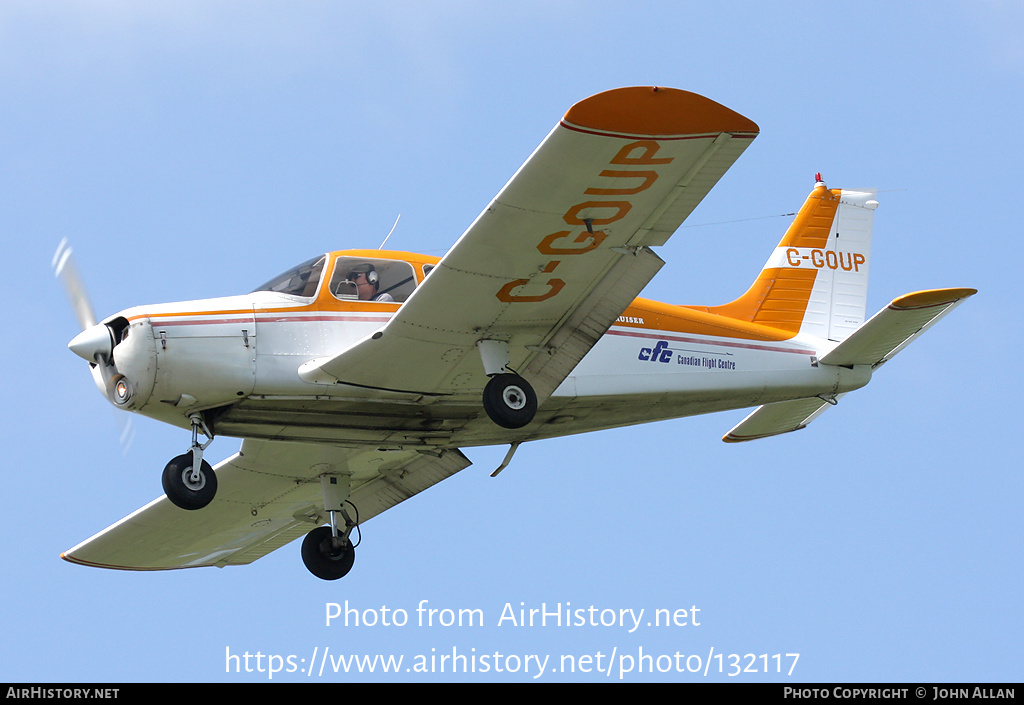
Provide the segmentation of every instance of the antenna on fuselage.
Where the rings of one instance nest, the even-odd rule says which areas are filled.
[[[378,250],[383,249],[384,245],[390,237],[395,230],[399,221],[401,214],[399,214],[392,228],[387,235],[384,240],[378,248]]]

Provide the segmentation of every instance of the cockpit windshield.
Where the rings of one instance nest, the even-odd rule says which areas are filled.
[[[293,268],[258,287],[254,291],[268,291],[305,297],[311,297],[316,294],[326,261],[326,256],[321,256],[309,260]]]

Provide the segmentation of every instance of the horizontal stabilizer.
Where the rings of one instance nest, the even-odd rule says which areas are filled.
[[[955,288],[916,292],[899,297],[865,323],[833,350],[820,360],[821,364],[841,366],[870,365],[873,369],[881,366],[964,300],[976,293],[975,289]]]
[[[839,366],[869,366],[873,369],[878,368],[967,298],[976,293],[974,289],[956,288],[916,292],[899,297],[861,326],[828,354],[819,360],[819,364]],[[771,403],[760,406],[722,438],[726,442],[742,442],[799,430],[805,427],[841,398],[842,394],[827,398],[821,396]]]
[[[723,441],[731,443],[747,441],[799,430],[803,428],[832,405],[839,397],[827,401],[819,397],[812,397],[762,405],[749,415],[739,424],[723,437]]]

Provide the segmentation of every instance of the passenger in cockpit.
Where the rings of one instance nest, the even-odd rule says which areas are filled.
[[[388,302],[394,302],[394,298],[388,292],[378,294],[379,286],[379,276],[372,264],[366,263],[353,268],[348,275],[348,279],[355,284],[359,299],[365,301]]]

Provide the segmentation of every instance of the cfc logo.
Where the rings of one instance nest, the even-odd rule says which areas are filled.
[[[638,357],[639,360],[646,361],[666,363],[670,362],[672,358],[672,352],[667,341],[660,340],[651,348],[641,348]]]

